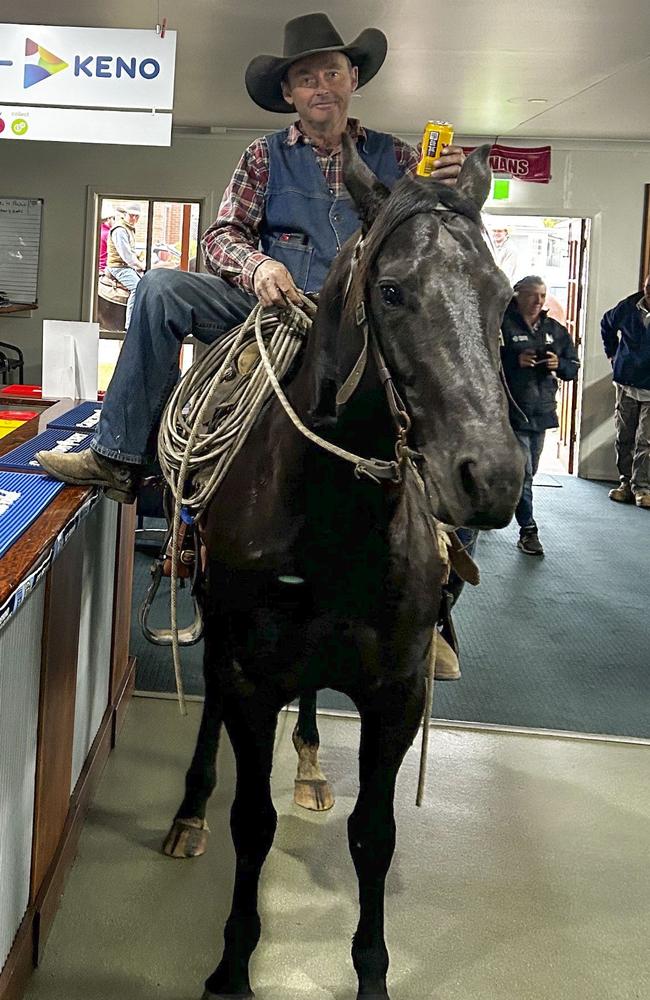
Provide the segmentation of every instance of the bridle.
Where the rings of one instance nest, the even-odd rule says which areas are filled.
[[[418,462],[423,460],[421,453],[409,448],[408,437],[412,423],[405,404],[400,395],[384,358],[376,336],[371,329],[365,299],[365,289],[361,288],[357,303],[349,307],[353,312],[356,326],[362,335],[362,349],[350,373],[337,393],[336,400],[337,406],[345,405],[356,391],[366,369],[369,351],[373,357],[379,378],[385,393],[389,410],[396,432],[395,452],[396,460],[386,461],[375,459],[361,459],[355,469],[356,478],[365,476],[379,483],[385,481],[400,484],[402,480],[402,468],[405,461]],[[362,254],[365,248],[363,235],[360,234],[352,252],[348,274],[343,296],[343,308],[345,308],[354,285]]]

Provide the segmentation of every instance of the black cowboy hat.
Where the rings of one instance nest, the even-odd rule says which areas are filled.
[[[312,13],[292,19],[285,25],[283,56],[260,55],[253,59],[247,68],[245,76],[246,88],[253,101],[266,110],[283,113],[291,113],[296,110],[283,99],[281,84],[289,66],[300,59],[322,52],[342,52],[348,57],[353,65],[358,67],[358,87],[362,86],[374,77],[383,63],[387,50],[387,38],[379,29],[369,28],[362,31],[354,41],[346,45],[325,13]]]

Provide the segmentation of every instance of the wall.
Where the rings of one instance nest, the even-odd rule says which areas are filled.
[[[45,198],[38,309],[30,318],[0,316],[0,340],[14,341],[24,348],[27,358],[26,381],[40,380],[41,327],[43,318],[84,320],[83,287],[92,281],[86,238],[88,188],[113,196],[203,199],[205,204],[201,227],[211,219],[242,148],[253,138],[253,132],[226,130],[212,135],[175,135],[172,147],[160,149],[7,141],[0,144],[0,196]],[[553,144],[553,181],[548,185],[513,183],[509,202],[487,203],[491,211],[527,214],[587,216],[593,220],[586,336],[579,473],[589,478],[613,478],[613,395],[608,365],[601,348],[598,327],[601,312],[638,287],[644,185],[650,182],[650,143],[560,141]],[[517,144],[536,144],[533,139]]]

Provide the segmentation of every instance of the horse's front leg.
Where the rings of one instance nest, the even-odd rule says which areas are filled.
[[[163,853],[170,857],[186,859],[203,855],[207,847],[209,829],[205,818],[208,800],[217,783],[216,760],[222,721],[222,702],[215,661],[210,653],[210,644],[207,638],[204,659],[205,696],[201,723],[193,757],[185,779],[185,795],[176,813],[170,830],[163,844]]]
[[[316,718],[317,702],[317,693],[313,691],[300,696],[298,718],[292,737],[294,746],[298,755],[297,773],[294,785],[294,801],[296,805],[315,811],[326,811],[333,807],[335,800],[330,784],[320,767],[318,752],[320,744]]]
[[[348,822],[349,844],[359,883],[360,916],[352,947],[352,958],[359,982],[358,1000],[372,998],[388,1000],[386,981],[389,959],[384,937],[384,905],[385,883],[395,846],[394,794],[397,775],[405,753],[416,735],[423,708],[425,689],[423,676],[403,684],[387,686],[375,695],[371,704],[361,705],[360,788],[357,802]]]
[[[204,1000],[211,998],[253,997],[248,969],[251,956],[259,940],[261,925],[257,907],[259,878],[262,866],[271,847],[277,823],[277,815],[271,799],[270,781],[275,732],[279,705],[271,707],[263,695],[256,693],[244,698],[229,698],[224,707],[224,720],[235,754],[237,769],[236,793],[231,813],[231,831],[236,854],[236,869],[231,911],[224,930],[224,949],[220,963],[205,985]]]

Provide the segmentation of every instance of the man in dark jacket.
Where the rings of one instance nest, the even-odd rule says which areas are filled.
[[[601,331],[605,352],[613,367],[613,380],[616,386],[615,424],[616,428],[616,456],[620,485],[609,492],[609,498],[617,502],[634,503],[641,508],[650,509],[650,273],[645,279],[642,296],[638,291],[622,300],[602,316]]]
[[[549,316],[545,309],[546,287],[541,277],[533,275],[521,279],[514,287],[515,294],[506,312],[502,326],[502,362],[507,383],[516,406],[511,407],[511,420],[513,428],[526,453],[526,470],[522,494],[514,515],[521,529],[517,547],[526,554],[543,556],[543,548],[539,540],[537,526],[533,516],[532,483],[543,447],[546,430],[558,426],[556,398],[558,378],[569,381],[577,378],[579,367],[578,356],[567,329]]]

